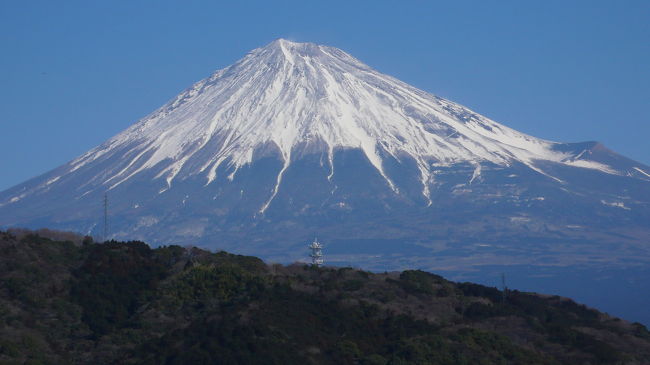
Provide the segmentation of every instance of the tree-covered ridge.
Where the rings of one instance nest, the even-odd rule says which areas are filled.
[[[505,294],[494,288],[468,283],[453,283],[437,275],[415,270],[398,273],[375,274],[351,268],[317,268],[300,264],[289,265],[267,264],[257,258],[176,246],[153,249],[141,242],[111,242],[95,244],[90,239],[53,232],[0,232],[0,364],[411,364],[639,364],[650,363],[650,333],[641,325],[616,319],[564,298],[512,291]]]

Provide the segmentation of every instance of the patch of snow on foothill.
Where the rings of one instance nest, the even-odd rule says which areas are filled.
[[[601,200],[601,203],[608,206],[613,207],[620,208],[626,210],[630,210],[632,209],[628,207],[622,202],[618,202],[614,201],[610,202],[603,200]]]
[[[254,50],[235,63],[198,82],[162,107],[105,143],[68,164],[68,173],[118,155],[125,163],[103,172],[96,182],[112,189],[144,171],[156,167],[158,172],[156,178],[162,178],[169,189],[176,179],[197,175],[204,177],[207,186],[218,178],[217,171],[230,171],[228,178],[232,180],[239,168],[252,162],[255,150],[262,146],[275,145],[284,164],[277,176],[275,186],[260,212],[265,211],[277,193],[284,173],[290,165],[297,145],[306,143],[318,146],[327,154],[330,171],[329,180],[335,175],[333,157],[335,148],[359,148],[393,191],[399,192],[390,176],[384,171],[382,156],[389,155],[399,160],[399,156],[407,155],[413,158],[419,171],[423,195],[429,200],[429,185],[433,179],[434,167],[469,162],[476,167],[470,183],[480,176],[480,165],[483,161],[505,166],[518,161],[545,175],[560,181],[535,167],[535,161],[544,160],[613,172],[605,166],[594,162],[570,160],[576,156],[553,150],[555,143],[535,138],[501,125],[460,105],[424,92],[394,78],[380,73],[339,49],[310,43],[298,43],[280,39]],[[227,169],[217,170],[223,163]]]

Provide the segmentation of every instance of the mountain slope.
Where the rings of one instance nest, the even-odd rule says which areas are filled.
[[[307,153],[321,152],[325,154],[329,181],[335,175],[334,154],[336,149],[361,149],[367,159],[395,193],[399,189],[385,171],[386,158],[413,160],[418,171],[423,195],[430,205],[430,186],[435,180],[433,173],[437,167],[469,162],[475,166],[474,177],[479,176],[483,162],[505,167],[517,162],[559,181],[536,166],[536,161],[549,161],[621,175],[631,175],[650,180],[646,166],[613,166],[584,156],[588,148],[578,150],[525,135],[494,122],[457,104],[435,97],[373,70],[344,52],[334,48],[305,43],[295,43],[280,39],[252,52],[236,63],[197,83],[163,107],[105,143],[73,161],[31,191],[6,198],[1,204],[10,204],[38,191],[62,182],[67,176],[94,170],[95,176],[84,184],[85,189],[77,197],[97,189],[108,191],[149,171],[155,171],[154,182],[160,186],[159,194],[170,188],[174,181],[200,176],[207,186],[215,181],[220,165],[231,181],[240,168],[269,153],[277,154],[282,164],[271,193],[258,212],[266,211],[279,189],[284,174],[292,162]],[[108,159],[110,166],[102,166]]]
[[[133,185],[138,189],[163,194],[175,183],[193,179],[207,187],[218,183],[217,176],[233,181],[241,169],[264,157],[275,156],[281,164],[271,181],[272,187],[263,193],[255,213],[265,213],[280,190],[283,178],[291,164],[306,155],[319,154],[320,164],[327,172],[328,190],[336,189],[335,154],[341,150],[359,150],[394,193],[415,186],[399,186],[398,177],[386,171],[391,162],[412,167],[411,177],[419,180],[421,197],[427,205],[432,205],[431,190],[438,182],[436,172],[449,166],[470,165],[474,168],[468,184],[480,178],[483,165],[505,167],[520,164],[559,183],[563,180],[546,172],[540,165],[550,162],[650,181],[650,168],[636,163],[620,163],[620,158],[593,159],[593,144],[569,145],[544,141],[515,131],[477,114],[455,103],[433,96],[376,71],[339,49],[307,43],[295,43],[280,39],[264,47],[254,50],[238,62],[197,83],[161,108],[102,145],[52,172],[0,195],[0,207],[15,208],[21,200],[42,195],[61,186],[68,190],[68,199],[82,200],[86,197],[113,191],[122,184]],[[19,220],[4,224],[21,224]]]

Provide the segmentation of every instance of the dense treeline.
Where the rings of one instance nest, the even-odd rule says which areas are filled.
[[[305,265],[268,265],[257,258],[176,246],[153,249],[141,242],[108,242],[98,245],[88,238],[74,237],[49,231],[0,232],[0,364],[413,364],[644,364],[650,360],[650,335],[645,327],[613,318],[564,298],[512,291],[504,292],[476,284],[450,282],[439,276],[415,269],[398,273],[375,274],[349,268],[316,268]]]

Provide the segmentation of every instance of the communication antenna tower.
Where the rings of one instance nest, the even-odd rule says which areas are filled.
[[[104,243],[107,240],[108,236],[108,198],[106,192],[104,195],[104,199],[103,203],[104,207],[104,220],[103,235],[103,239]]]
[[[311,250],[311,252],[310,256],[312,260],[312,265],[318,267],[322,266],[324,262],[323,258],[322,249],[323,248],[322,244],[318,242],[316,238],[315,238],[313,242],[308,246]]]

